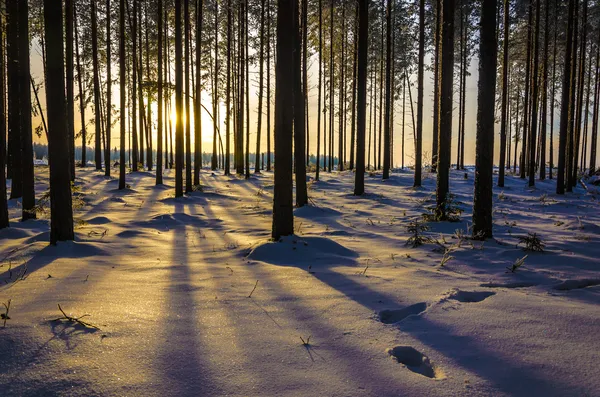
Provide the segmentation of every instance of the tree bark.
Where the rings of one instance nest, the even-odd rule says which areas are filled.
[[[366,116],[366,93],[367,71],[368,37],[368,26],[369,22],[368,7],[368,0],[359,0],[358,5],[359,9],[358,14],[358,44],[357,81],[357,130],[356,167],[355,178],[354,195],[360,195],[364,194],[365,155],[365,138]]]
[[[277,5],[277,45],[275,69],[276,84],[275,91],[275,160],[273,213],[272,238],[278,241],[280,237],[293,234],[293,192],[292,169],[292,140],[294,116],[294,93],[290,83],[294,78],[293,64],[294,40],[298,33],[294,28],[294,5],[298,0],[278,0]]]
[[[50,197],[51,205],[50,244],[54,245],[59,241],[74,240],[71,187],[71,173],[69,157],[69,137],[68,124],[65,116],[67,112],[66,106],[63,43],[63,27],[62,4],[53,0],[44,0],[44,10],[46,45],[46,69],[48,77],[46,88],[48,124],[49,131],[48,142],[50,174]]]
[[[453,82],[454,50],[454,24],[455,0],[443,0],[443,11],[441,35],[440,41],[441,49],[441,58],[439,88],[439,130],[438,145],[439,151],[437,167],[437,171],[438,175],[436,189],[436,209],[437,217],[442,220],[446,219],[446,205],[449,192],[449,181],[450,153],[452,133]]]

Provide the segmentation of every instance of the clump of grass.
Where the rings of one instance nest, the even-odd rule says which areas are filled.
[[[536,233],[529,233],[525,236],[519,237],[519,241],[516,246],[518,247],[521,246],[524,251],[543,252],[545,247],[545,244]]]

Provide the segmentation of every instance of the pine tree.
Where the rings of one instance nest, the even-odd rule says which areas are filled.
[[[439,111],[438,154],[437,165],[436,208],[438,219],[446,219],[446,204],[449,193],[449,182],[450,154],[452,131],[453,84],[454,48],[454,24],[455,0],[443,0],[441,38],[440,37],[441,55],[439,77]]]
[[[369,10],[369,0],[359,0],[358,4],[359,8],[358,15],[359,19],[358,34],[358,50],[357,73],[357,131],[356,166],[354,191],[354,195],[364,195],[365,153],[366,106],[367,66],[368,42]]]
[[[0,122],[0,230],[9,226],[9,220],[7,204],[6,173],[5,175],[6,157],[6,121],[5,94],[6,81],[5,78],[5,61],[4,38],[4,33],[6,30],[2,13],[0,13],[0,41]]]
[[[119,7],[119,62],[120,84],[120,146],[119,169],[119,190],[125,189],[126,185],[126,168],[125,164],[126,160],[126,151],[125,147],[126,135],[126,122],[125,124],[127,110],[126,97],[126,64],[125,33],[125,0],[120,0]],[[159,0],[159,4],[162,5],[162,0]]]
[[[272,238],[277,240],[282,236],[293,234],[293,193],[292,170],[292,140],[294,116],[294,91],[290,81],[294,80],[293,56],[295,36],[299,33],[294,28],[294,10],[297,6],[297,0],[277,0],[277,44],[275,70],[276,85],[275,90],[275,163],[273,213]]]
[[[492,237],[492,206],[494,127],[495,90],[496,82],[497,47],[496,30],[496,0],[483,0],[482,5],[479,62],[478,102],[477,119],[476,154],[476,169],[473,212],[473,238],[487,238]]]
[[[62,4],[53,0],[44,0],[44,10],[46,45],[46,71],[48,77],[46,87],[48,126],[48,146],[50,161],[50,198],[51,204],[50,243],[55,244],[59,241],[74,240],[70,171],[69,150],[69,137],[67,121],[65,117],[66,113],[65,80],[63,46],[63,27]]]

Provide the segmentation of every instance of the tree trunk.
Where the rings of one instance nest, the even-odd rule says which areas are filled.
[[[356,132],[356,91],[357,69],[358,37],[358,19],[359,7],[357,2],[356,6],[354,26],[353,66],[352,87],[352,102],[351,125],[351,137],[350,150],[349,169],[354,170],[355,158]],[[318,158],[317,163],[318,165]]]
[[[87,165],[86,146],[87,143],[85,117],[85,98],[83,86],[83,71],[80,58],[79,43],[79,37],[77,19],[77,13],[75,3],[73,1],[73,16],[75,35],[75,43],[76,51],[75,49],[77,67],[79,99],[81,124],[81,140],[82,144],[81,149],[81,167],[85,167]]]
[[[422,180],[422,142],[423,120],[423,107],[424,85],[424,73],[425,21],[425,0],[419,0],[419,38],[417,84],[417,113],[416,136],[415,168],[414,181],[413,186],[416,187],[421,186]]]
[[[387,0],[386,15],[386,55],[385,78],[385,110],[384,123],[385,121],[384,132],[383,174],[382,179],[389,179],[390,170],[391,136],[390,130],[391,110],[391,64],[392,46],[391,35],[392,25],[391,21],[392,5],[391,0]]]
[[[179,197],[183,196],[183,178],[184,156],[184,136],[183,113],[184,109],[183,98],[183,88],[182,35],[182,17],[181,0],[175,0],[175,85],[176,107],[175,158],[175,168],[176,172],[175,185],[175,196]]]
[[[539,48],[540,13],[540,4],[541,0],[536,0],[535,34],[533,39],[534,43],[532,89],[532,110],[531,125],[529,137],[529,167],[528,171],[529,181],[528,183],[530,187],[535,186],[536,144],[536,140],[538,116],[538,104],[539,88],[538,84]]]
[[[16,1],[6,2],[6,14],[7,18],[6,31],[7,55],[8,128],[7,178],[11,180],[11,188],[10,199],[14,199],[21,198],[23,193],[22,170],[21,131],[22,126],[21,121],[20,93],[19,58],[19,43],[18,39],[19,31],[18,21],[19,17],[19,3]]]
[[[266,47],[267,69],[267,115],[266,113],[267,119],[267,171],[271,171],[271,103],[271,74],[270,76],[271,69],[270,67],[271,55],[271,5],[270,0],[267,0],[267,36]]]
[[[98,45],[97,18],[96,0],[91,0],[91,8],[92,40],[92,53],[94,94],[95,136],[95,162],[96,170],[102,170],[102,154],[101,133],[102,129],[101,110],[101,92],[99,76]]]
[[[600,95],[600,81],[599,79],[600,75],[600,33],[599,31],[598,43],[599,43],[596,47],[596,60],[595,83],[594,112],[592,127],[590,147],[589,168],[589,176],[591,176],[595,173],[596,167],[597,145],[598,128],[599,120],[598,111],[599,113],[600,107],[599,101]]]
[[[434,174],[437,170],[438,159],[439,127],[439,103],[440,95],[439,91],[440,85],[441,42],[443,21],[442,14],[442,0],[436,0],[435,14],[435,28],[434,39],[435,43],[434,66],[434,93],[433,116],[432,153],[431,170]]]
[[[524,179],[526,175],[527,153],[529,128],[530,108],[530,81],[531,63],[532,29],[533,21],[532,0],[528,0],[528,16],[526,61],[525,88],[523,119],[522,148],[520,162],[520,178]]]
[[[294,116],[294,91],[290,82],[294,80],[293,58],[294,42],[298,33],[294,28],[297,24],[294,23],[294,5],[298,0],[278,0],[277,5],[277,45],[275,69],[276,84],[275,91],[275,164],[273,213],[272,238],[277,240],[282,236],[293,234],[293,192],[292,169],[292,140]]]
[[[439,130],[438,145],[439,151],[437,167],[436,206],[437,217],[442,220],[446,219],[446,204],[449,193],[449,181],[450,153],[452,133],[453,82],[454,48],[454,22],[455,0],[443,0],[443,22],[440,41],[441,49],[441,58],[439,88]]]
[[[564,194],[565,190],[565,175],[567,140],[567,136],[569,128],[569,123],[571,108],[570,104],[571,88],[571,73],[573,72],[571,56],[572,58],[573,31],[575,0],[569,0],[568,10],[566,44],[564,56],[564,66],[561,99],[561,109],[559,137],[559,153],[558,160],[557,183],[556,194]]]
[[[480,40],[479,63],[478,101],[476,147],[476,166],[473,214],[473,238],[491,238],[492,234],[493,170],[494,134],[494,116],[497,56],[496,51],[497,46],[495,14],[496,6],[496,0],[483,0],[482,7]]]
[[[68,124],[65,117],[67,113],[65,91],[65,81],[63,47],[63,27],[62,4],[53,0],[44,0],[44,10],[46,45],[46,69],[48,78],[46,88],[48,123],[49,132],[48,145],[50,172],[50,197],[51,205],[50,244],[54,245],[59,241],[74,240],[71,187],[71,173],[69,155],[69,137]]]
[[[22,220],[35,219],[37,215],[33,211],[35,204],[34,169],[33,158],[31,108],[31,91],[29,88],[31,76],[30,69],[29,36],[29,13],[27,0],[18,0],[19,18],[18,22],[19,38],[19,48],[18,52],[19,64],[19,86],[21,138],[22,170]],[[61,154],[68,154],[68,145]],[[67,180],[70,180],[70,171],[68,171]],[[63,121],[66,116],[63,112]],[[63,62],[60,67],[65,67]],[[62,20],[62,9],[61,11],[61,22]],[[60,60],[65,60],[62,56]]]
[[[6,173],[5,175],[6,157],[6,133],[7,129],[6,123],[5,94],[6,81],[5,78],[5,61],[4,38],[0,35],[0,87],[2,87],[0,90],[0,230],[9,226],[9,220],[7,204]],[[0,12],[0,28],[5,31],[3,16]]]
[[[365,154],[365,138],[366,116],[366,93],[367,71],[368,37],[368,0],[359,0],[358,5],[358,44],[357,48],[358,52],[357,71],[357,106],[356,110],[357,116],[357,130],[356,167],[355,178],[354,195],[364,195]]]
[[[302,81],[301,77],[302,71],[301,38],[301,29],[299,23],[300,20],[298,0],[293,0],[293,24],[294,28],[293,33],[294,44],[293,57],[293,68],[294,72],[293,81],[294,103],[293,109],[294,119],[294,159],[296,186],[296,207],[302,207],[308,203],[306,179],[305,143],[305,96],[302,87]]]
[[[157,60],[158,66],[157,77],[158,82],[157,93],[157,113],[157,144],[156,185],[160,185],[163,184],[163,107],[163,86],[164,82],[163,77],[163,0],[157,0],[157,12],[156,16],[157,20]]]
[[[542,119],[541,129],[540,156],[540,180],[545,180],[546,176],[546,150],[547,128],[547,112],[548,86],[547,82],[548,76],[548,57],[549,35],[549,0],[545,0],[545,15],[543,64],[542,68],[543,72],[542,81],[542,109],[541,113]]]
[[[74,68],[73,45],[74,43],[73,0],[65,0],[65,46],[66,90],[66,114],[68,129],[69,157],[70,171],[70,178],[73,182],[75,178],[75,138],[74,123],[75,119],[74,108]]]
[[[255,173],[260,173],[260,164],[258,160],[258,157],[261,150],[260,143],[261,145],[262,112],[263,94],[264,52],[263,53],[264,43],[264,37],[265,33],[264,30],[265,0],[261,0],[260,24],[259,37],[260,44],[259,53],[259,85],[257,121],[257,131],[256,154],[257,159],[255,162]]]
[[[506,145],[507,139],[506,134],[507,124],[510,124],[508,118],[508,83],[509,61],[509,36],[510,14],[510,7],[509,0],[504,0],[504,14],[503,33],[503,69],[502,76],[501,121],[500,144],[499,172],[497,185],[504,188],[506,155]]]
[[[572,160],[572,168],[571,187],[573,188],[577,185],[578,173],[579,149],[581,138],[582,117],[583,105],[583,98],[585,82],[585,69],[587,45],[587,22],[588,2],[587,0],[583,0],[583,18],[582,22],[583,26],[582,39],[580,50],[579,70],[578,75],[579,80],[577,104],[577,111],[575,119],[576,125],[573,138],[574,142],[571,152]]]

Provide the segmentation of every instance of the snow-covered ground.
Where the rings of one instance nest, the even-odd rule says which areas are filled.
[[[0,303],[11,300],[9,319],[0,331],[0,396],[139,396],[325,396],[600,395],[600,193],[578,187],[573,194],[554,195],[554,181],[537,182],[536,189],[527,188],[526,181],[510,176],[504,189],[495,188],[495,239],[483,243],[466,239],[471,215],[473,172],[451,172],[451,188],[458,206],[464,210],[459,223],[428,223],[430,242],[416,248],[407,247],[407,225],[434,204],[435,175],[426,174],[423,188],[412,189],[412,173],[400,170],[384,183],[378,174],[367,177],[366,196],[352,196],[353,173],[322,173],[322,181],[309,183],[311,206],[295,210],[295,236],[269,243],[273,185],[271,172],[253,177],[248,181],[204,170],[202,174],[203,190],[175,200],[173,174],[168,172],[164,186],[154,187],[154,174],[142,172],[128,175],[129,190],[117,191],[117,182],[92,170],[78,171],[77,183],[84,205],[75,210],[77,241],[49,247],[48,219],[19,223],[18,202],[10,201],[11,228],[0,232]],[[545,252],[526,252],[515,245],[528,233],[536,233],[545,244]],[[47,167],[37,167],[37,197],[47,188]],[[69,315],[98,326],[99,330],[63,320],[57,304]],[[523,265],[513,273],[506,269],[527,254]]]

